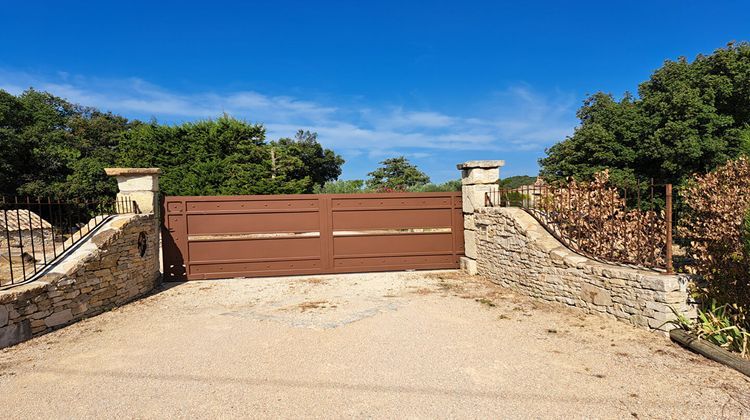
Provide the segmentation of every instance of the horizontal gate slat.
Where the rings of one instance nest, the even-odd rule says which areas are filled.
[[[339,230],[366,229],[382,229],[389,228],[393,229],[404,228],[426,228],[451,227],[451,208],[444,209],[412,209],[382,210],[338,211],[333,213],[333,227],[334,231]]]
[[[309,212],[303,213],[295,212],[293,213],[230,214],[208,215],[196,215],[188,212],[187,219],[189,235],[233,233],[262,233],[320,231],[319,218],[317,212]]]

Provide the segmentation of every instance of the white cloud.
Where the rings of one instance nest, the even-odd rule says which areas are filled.
[[[300,128],[318,132],[323,144],[352,156],[366,154],[371,157],[382,157],[391,154],[406,154],[417,158],[428,157],[435,151],[456,150],[493,152],[514,151],[538,151],[571,133],[574,122],[574,102],[570,94],[541,95],[522,83],[490,95],[486,102],[467,107],[461,114],[452,115],[432,110],[415,110],[402,107],[363,107],[344,103],[334,106],[288,96],[276,96],[254,91],[238,91],[226,93],[208,92],[183,93],[169,90],[137,78],[115,80],[72,75],[62,72],[48,76],[0,70],[0,87],[16,95],[28,86],[47,91],[74,102],[139,118],[156,117],[161,120],[180,121],[217,116],[224,112],[254,122],[262,122],[267,128],[269,138],[290,136]]]

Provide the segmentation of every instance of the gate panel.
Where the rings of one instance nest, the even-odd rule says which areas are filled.
[[[202,197],[166,197],[163,204],[164,219],[163,240],[165,279],[170,280],[273,276],[281,275],[416,269],[458,268],[458,257],[463,254],[463,219],[460,193],[427,193],[407,194],[390,194],[238,196]]]

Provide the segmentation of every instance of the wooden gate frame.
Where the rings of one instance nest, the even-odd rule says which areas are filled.
[[[422,269],[459,268],[459,258],[464,251],[462,200],[460,192],[444,193],[306,194],[292,195],[212,196],[166,196],[162,203],[163,222],[162,226],[164,273],[166,281],[240,277],[254,277]],[[241,220],[252,221],[253,231],[231,231],[235,227],[245,226]],[[249,252],[256,253],[243,259]]]

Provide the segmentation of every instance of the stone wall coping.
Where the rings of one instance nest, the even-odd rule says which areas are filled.
[[[461,170],[477,168],[481,168],[486,169],[503,167],[506,161],[502,160],[472,160],[457,164],[457,169]]]
[[[160,168],[124,168],[119,167],[115,168],[105,168],[105,173],[110,176],[125,176],[152,175],[157,175],[161,174]]]
[[[48,282],[37,280],[29,283],[19,285],[8,289],[0,290],[0,304],[4,304],[18,300],[22,300],[43,293],[48,285]]]
[[[540,248],[554,259],[561,260],[569,267],[584,268],[591,268],[601,272],[605,277],[636,278],[644,287],[654,290],[669,291],[680,287],[688,281],[688,276],[681,274],[668,275],[658,271],[600,262],[575,252],[564,245],[553,236],[532,216],[522,209],[510,207],[486,207],[477,210],[476,215],[496,213],[504,214],[514,219],[527,233],[530,239],[536,243]],[[475,224],[483,225],[478,217]]]

